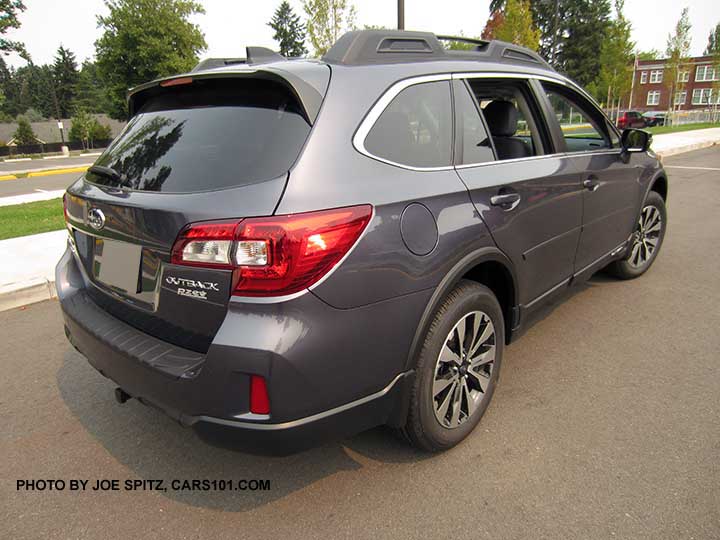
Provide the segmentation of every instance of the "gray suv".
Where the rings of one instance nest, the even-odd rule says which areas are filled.
[[[259,451],[287,452],[383,424],[396,428],[418,447],[435,452],[456,445],[477,426],[495,390],[505,346],[522,334],[544,305],[604,267],[623,280],[644,274],[659,253],[666,227],[667,178],[645,132],[627,129],[621,135],[587,94],[532,52],[507,43],[471,41],[472,50],[446,50],[442,37],[428,33],[373,30],[346,33],[321,60],[288,60],[266,49],[249,47],[246,59],[209,59],[189,73],[148,83],[130,91],[128,126],[81,179],[69,187],[64,199],[69,245],[57,268],[57,288],[68,338],[98,371],[116,383],[119,402],[132,398],[157,407],[212,442]]]

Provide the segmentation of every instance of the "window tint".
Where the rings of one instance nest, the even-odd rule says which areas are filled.
[[[566,145],[566,152],[578,152],[589,151],[611,147],[604,123],[598,113],[579,96],[570,90],[557,88],[552,85],[543,83],[546,93],[561,129]]]
[[[492,143],[473,97],[464,83],[457,82],[455,97],[455,105],[458,124],[457,131],[459,138],[458,153],[455,160],[456,164],[472,164],[493,161],[494,157]]]
[[[479,104],[499,160],[524,158],[543,154],[543,146],[538,124],[532,112],[533,107],[528,98],[530,94],[526,82],[502,80],[470,79],[468,81],[476,100]]]
[[[86,178],[96,183],[149,191],[190,192],[220,189],[250,184],[284,175],[297,157],[311,129],[294,97],[279,83],[260,80],[215,80],[197,80],[190,85],[169,88],[148,100],[131,120],[121,135],[98,160],[97,164],[112,168],[123,176],[121,181],[90,173]]]
[[[449,81],[440,81],[410,86],[398,94],[383,112],[369,132],[365,141],[365,148],[373,155],[399,164],[416,167],[434,167],[450,165],[452,160],[452,124]]]

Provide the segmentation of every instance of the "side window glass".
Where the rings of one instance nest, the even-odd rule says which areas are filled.
[[[596,119],[598,115],[590,113],[587,105],[580,105],[583,101],[566,89],[561,91],[557,90],[551,85],[543,84],[546,93],[561,129],[566,145],[567,152],[582,152],[612,147],[604,128],[600,128]]]
[[[450,99],[450,81],[439,81],[410,86],[397,95],[379,117],[369,132],[365,140],[365,149],[373,155],[398,164],[422,168],[446,166],[452,165],[452,111]]]
[[[468,79],[469,83],[476,100],[480,105],[484,119],[491,136],[498,160],[519,159],[543,154],[543,147],[538,125],[532,113],[531,106],[526,96],[530,94],[525,82],[500,80],[496,81],[484,79]]]
[[[463,83],[456,85],[455,104],[458,122],[458,135],[462,141],[458,149],[459,153],[456,157],[456,164],[476,164],[495,160],[490,137],[486,129],[475,101]]]

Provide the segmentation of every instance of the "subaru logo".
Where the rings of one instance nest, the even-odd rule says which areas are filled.
[[[105,224],[105,218],[104,214],[100,209],[96,208],[91,208],[88,212],[87,217],[87,221],[90,226],[95,230],[99,230],[103,228]]]

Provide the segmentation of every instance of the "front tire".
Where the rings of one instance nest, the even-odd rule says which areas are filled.
[[[448,449],[459,443],[475,428],[488,406],[497,383],[504,346],[504,322],[502,310],[494,294],[486,287],[475,282],[463,280],[448,295],[434,316],[418,359],[415,382],[411,392],[408,417],[404,432],[413,445],[423,450],[434,452]]]
[[[620,279],[633,279],[645,273],[653,263],[659,252],[665,235],[667,224],[667,217],[665,204],[663,199],[657,192],[651,191],[648,195],[641,211],[626,257],[609,265],[608,270],[611,274]]]

